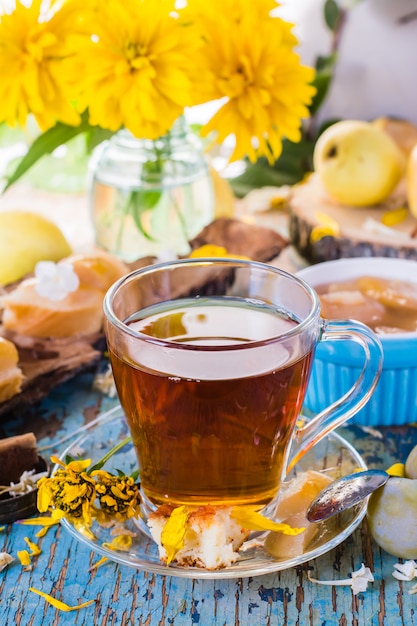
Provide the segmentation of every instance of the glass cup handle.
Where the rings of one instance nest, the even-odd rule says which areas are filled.
[[[378,382],[381,373],[383,361],[383,350],[380,340],[372,330],[364,324],[351,320],[321,320],[321,325],[319,341],[330,341],[349,340],[361,345],[364,352],[364,363],[358,379],[345,395],[322,411],[309,421],[297,427],[294,438],[292,447],[287,464],[286,471],[290,471],[303,455],[330,432],[343,424],[366,404],[373,392]]]

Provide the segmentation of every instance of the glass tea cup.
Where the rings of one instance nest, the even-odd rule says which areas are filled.
[[[130,273],[111,286],[104,300],[105,329],[112,368],[119,397],[137,454],[145,511],[150,511],[162,504],[199,506],[206,504],[231,506],[248,505],[261,510],[274,502],[285,474],[311,447],[361,409],[370,397],[378,381],[382,365],[382,349],[378,338],[366,325],[350,320],[325,320],[320,317],[320,304],[314,290],[298,277],[262,263],[229,259],[189,259],[148,266]],[[363,368],[357,380],[347,394],[309,421],[299,420],[316,346],[319,341],[347,340],[355,341],[363,347]]]

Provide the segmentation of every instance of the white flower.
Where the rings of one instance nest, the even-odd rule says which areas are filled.
[[[361,592],[367,591],[368,582],[374,582],[374,578],[371,570],[362,563],[361,568],[351,574],[351,578],[339,580],[325,581],[315,579],[311,577],[308,572],[308,577],[311,582],[314,582],[319,584],[337,586],[351,586],[353,594],[356,595]]]
[[[391,575],[398,580],[406,581],[410,581],[417,576],[417,563],[413,560],[409,560],[402,564],[398,563],[394,563],[394,571]]]
[[[20,478],[18,483],[11,482],[8,491],[11,496],[16,496],[21,495],[27,493],[31,491],[36,487],[37,483],[42,477],[47,476],[47,472],[40,472],[35,474],[35,470],[31,470],[29,471],[24,471]]]
[[[5,552],[0,552],[0,571],[1,571],[8,565],[15,560],[11,555]]]
[[[117,392],[112,371],[110,364],[107,369],[104,373],[100,373],[96,375],[93,384],[93,388],[105,394],[110,398],[114,398],[117,396]]]
[[[63,300],[69,293],[77,290],[80,283],[78,275],[74,271],[73,266],[69,263],[61,263],[57,264],[52,261],[41,261],[36,264],[35,270],[36,284],[35,289],[40,296],[55,301]]]

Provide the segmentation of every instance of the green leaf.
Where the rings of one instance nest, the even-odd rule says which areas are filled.
[[[156,241],[145,229],[142,222],[142,218],[144,213],[155,208],[161,197],[161,191],[147,191],[135,190],[130,193],[130,197],[128,203],[128,213],[131,208],[131,213],[135,222],[136,226],[142,235],[147,239],[151,241]]]
[[[266,186],[273,186],[292,185],[302,180],[306,172],[311,171],[312,167],[312,157],[314,145],[313,141],[305,140],[295,143],[284,139],[282,154],[271,168],[266,158],[261,158],[255,163],[249,163],[242,175],[228,181],[237,197],[242,197],[254,189]]]
[[[128,436],[112,448],[94,465],[88,469],[87,474],[90,475],[95,471],[100,470],[104,465],[110,458],[127,444],[132,442],[131,436]]]
[[[130,474],[130,477],[136,482],[138,480],[139,476],[139,470],[137,469]]]
[[[50,154],[58,147],[64,144],[76,136],[89,130],[91,127],[88,121],[88,113],[84,111],[79,126],[70,126],[62,123],[58,123],[35,139],[25,156],[19,161],[14,171],[7,177],[7,181],[3,193],[34,165],[40,158],[46,154]]]
[[[316,63],[316,73],[312,84],[316,89],[316,93],[313,98],[310,108],[310,114],[314,115],[319,109],[326,97],[332,81],[334,68],[337,58],[337,54],[332,54],[327,56],[318,56]]]
[[[114,134],[114,132],[97,126],[90,126],[86,134],[86,144],[87,152],[90,153],[99,145],[104,141],[110,139]]]
[[[340,16],[340,8],[335,0],[326,0],[324,6],[324,16],[326,24],[330,30],[334,32],[336,30],[337,26]]]

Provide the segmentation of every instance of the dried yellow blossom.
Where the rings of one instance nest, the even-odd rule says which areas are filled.
[[[61,466],[51,478],[43,477],[38,484],[38,499],[37,504],[40,512],[45,512],[50,509],[54,509],[59,515],[64,516],[73,521],[82,521],[86,526],[90,526],[92,522],[91,509],[96,496],[95,482],[85,471],[91,464],[91,459],[75,461],[65,464],[54,456],[50,459]]]
[[[95,514],[99,521],[109,519],[113,519],[122,522],[133,517],[138,517],[140,514],[140,493],[139,486],[131,476],[115,476],[103,470],[92,471],[91,476],[97,480],[96,493],[100,506],[100,510],[96,510]]]

